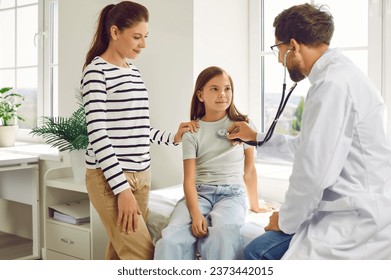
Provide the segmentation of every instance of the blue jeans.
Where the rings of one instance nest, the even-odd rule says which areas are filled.
[[[265,233],[259,236],[250,242],[246,247],[244,253],[244,258],[248,260],[280,260],[285,253],[288,249],[291,240],[293,235],[286,234],[282,232],[272,231],[266,231]]]
[[[212,260],[235,259],[243,259],[243,252],[240,228],[244,222],[247,208],[245,190],[242,185],[197,185],[198,201],[200,211],[206,218],[208,225],[208,235],[204,238],[197,238],[193,236],[191,228],[192,220],[184,198],[179,201],[175,207],[171,216],[169,224],[162,232],[162,238],[156,242],[154,259],[163,260],[191,260],[196,258],[196,253],[200,254],[202,259]]]

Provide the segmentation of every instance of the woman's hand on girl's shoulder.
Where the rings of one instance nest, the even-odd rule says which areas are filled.
[[[179,144],[182,140],[183,133],[187,132],[189,131],[193,133],[197,131],[199,127],[198,121],[193,121],[195,120],[188,122],[184,122],[180,123],[178,130],[174,138],[174,144]]]

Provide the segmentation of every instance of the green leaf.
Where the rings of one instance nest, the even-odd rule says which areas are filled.
[[[41,125],[31,130],[30,134],[43,137],[46,143],[51,145],[53,147],[57,148],[61,151],[67,151],[86,149],[89,143],[88,138],[86,119],[84,108],[82,103],[78,101],[79,108],[69,117],[43,117]]]
[[[13,92],[11,92],[12,88],[10,87],[4,87],[0,89],[0,119],[2,120],[2,124],[5,126],[9,125],[10,120],[14,120],[16,119],[23,120],[25,119],[18,114],[18,110],[22,103],[20,103],[24,100],[24,96],[20,94]]]

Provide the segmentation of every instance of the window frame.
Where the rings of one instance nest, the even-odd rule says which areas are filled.
[[[57,26],[53,19],[53,5],[58,5],[58,0],[38,0],[38,31],[35,36],[35,41],[38,46],[38,55],[37,100],[37,124],[38,126],[41,116],[53,116],[54,112],[54,101],[56,96],[55,93],[58,89],[53,86],[53,77],[51,69],[58,66],[56,58],[53,58],[53,47],[54,45],[53,40],[56,38],[52,35],[56,30]],[[16,138],[18,142],[41,142],[42,140],[38,138],[33,138],[30,134],[31,129],[23,128],[19,128],[17,134]],[[56,63],[52,63],[54,59]]]
[[[43,70],[40,68],[42,58],[42,54],[40,46],[41,39],[40,36],[40,31],[43,25],[43,18],[42,14],[43,0],[39,0],[35,3],[18,4],[18,0],[15,0],[15,5],[4,10],[14,10],[15,12],[14,16],[15,32],[20,29],[18,25],[18,20],[19,9],[23,9],[29,7],[36,6],[38,11],[37,18],[38,16],[37,28],[37,32],[32,39],[35,46],[37,46],[37,60],[36,65],[22,66],[17,66],[18,52],[18,45],[15,43],[14,50],[15,54],[15,63],[13,67],[6,67],[2,69],[10,69],[16,72],[14,74],[15,76],[16,88],[18,87],[17,72],[19,69],[23,69],[36,68],[37,70],[37,97],[36,95],[37,100],[42,99],[40,95],[42,86],[41,74]],[[19,139],[20,135],[24,136],[31,130],[29,129],[18,128],[18,132],[17,139]],[[37,114],[39,114],[39,107],[37,103]],[[15,35],[15,41],[16,43],[17,37],[16,32]],[[26,118],[29,116],[23,116]],[[9,86],[14,86],[13,84]]]
[[[380,71],[373,70],[371,74],[375,76],[381,76],[380,80],[376,84],[377,87],[381,89],[382,94],[385,101],[387,111],[386,116],[387,121],[385,125],[386,132],[389,140],[391,143],[391,81],[387,77],[391,77],[391,53],[386,50],[391,50],[391,0],[375,1],[377,0],[369,0],[370,5],[373,5],[373,9],[370,20],[370,27],[372,24],[371,33],[375,38],[370,39],[375,41],[371,47],[373,49],[372,56],[370,59],[374,65],[371,67],[381,69]],[[381,34],[376,36],[375,31]],[[372,57],[376,57],[377,54],[377,58],[372,60]],[[374,63],[379,63],[380,67]],[[379,36],[381,39],[377,39]]]

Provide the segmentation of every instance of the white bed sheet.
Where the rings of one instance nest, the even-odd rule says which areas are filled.
[[[173,210],[177,201],[184,196],[182,184],[172,186],[165,188],[151,191],[149,201],[149,213],[147,225],[154,243],[155,244],[157,240],[161,238],[161,232],[167,225],[169,221],[171,213]],[[255,213],[249,210],[245,222],[241,230],[243,244],[243,248],[252,240],[264,232],[264,228],[268,223],[271,212],[265,213]],[[265,201],[260,198],[260,205],[265,203],[272,204],[275,208],[279,208],[279,203],[271,201]]]

